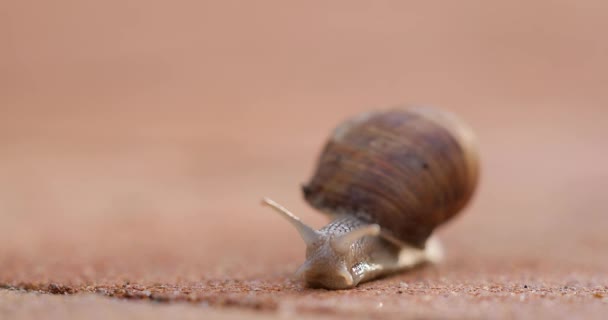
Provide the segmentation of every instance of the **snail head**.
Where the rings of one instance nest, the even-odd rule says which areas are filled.
[[[316,230],[304,223],[296,216],[280,205],[272,200],[265,198],[262,203],[271,207],[293,225],[300,235],[306,245],[306,260],[303,265],[299,267],[296,273],[297,277],[302,278],[310,287],[320,287],[334,289],[343,289],[350,288],[356,285],[353,275],[352,266],[354,261],[352,245],[362,237],[379,235],[380,231],[380,227],[375,224],[369,225],[338,234],[334,234],[323,230]]]

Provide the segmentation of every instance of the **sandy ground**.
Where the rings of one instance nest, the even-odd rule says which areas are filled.
[[[0,318],[38,318],[44,315],[60,318],[149,316],[159,318],[208,316],[229,319],[236,317],[290,318],[295,317],[529,318],[602,319],[608,312],[608,201],[608,144],[608,79],[607,4],[590,1],[420,2],[408,1],[256,2],[178,2],[170,6],[146,1],[54,2],[3,1],[0,5],[0,244]],[[447,108],[467,120],[479,135],[483,171],[480,187],[470,208],[438,232],[448,251],[445,263],[368,283],[352,291],[308,290],[290,276],[304,258],[304,246],[289,225],[259,203],[261,196],[272,196],[318,228],[326,221],[303,202],[298,186],[308,178],[325,137],[339,121],[358,112],[402,104],[423,104]]]

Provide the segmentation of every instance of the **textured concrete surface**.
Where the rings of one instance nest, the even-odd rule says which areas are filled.
[[[169,5],[149,2],[53,2],[4,1],[0,5],[0,71],[0,317],[38,318],[44,315],[65,318],[109,314],[114,317],[149,316],[158,318],[207,316],[228,319],[241,316],[275,318],[299,317],[526,318],[603,319],[608,311],[608,203],[605,198],[608,187],[608,94],[608,46],[603,33],[608,27],[605,2],[589,1],[420,2],[408,1],[264,2],[180,2]],[[444,263],[366,284],[352,291],[309,290],[289,277],[304,258],[304,246],[289,225],[259,203],[261,196],[271,196],[319,228],[326,220],[303,203],[298,186],[308,178],[325,137],[340,120],[360,112],[404,103],[434,105],[456,112],[474,128],[480,138],[483,180],[470,208],[438,232],[448,252]]]

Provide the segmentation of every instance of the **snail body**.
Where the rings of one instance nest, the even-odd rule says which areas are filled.
[[[313,178],[302,188],[305,200],[313,207],[329,216],[332,222],[316,231],[270,198],[263,201],[283,215],[294,225],[307,245],[305,262],[296,272],[309,286],[336,289],[351,288],[362,282],[428,262],[439,262],[442,248],[432,234],[435,229],[451,219],[465,207],[474,192],[478,178],[478,159],[474,136],[470,128],[450,113],[430,108],[410,108],[365,113],[348,120],[336,128],[322,151]]]

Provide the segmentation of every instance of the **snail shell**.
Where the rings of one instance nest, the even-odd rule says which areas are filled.
[[[441,255],[440,245],[431,235],[434,229],[454,217],[470,201],[478,180],[478,155],[472,131],[452,114],[431,108],[410,108],[365,113],[346,121],[335,129],[320,156],[315,173],[308,184],[302,187],[305,198],[310,205],[327,214],[331,220],[329,224],[318,230],[311,228],[286,209],[270,199],[263,200],[287,219],[297,230],[307,246],[305,263],[297,271],[309,286],[336,289],[351,288],[362,282],[427,262],[437,262]]]
[[[451,114],[430,108],[415,108],[407,110],[395,110],[367,113],[347,121],[336,129],[321,154],[316,171],[309,183],[301,188],[308,203],[319,210],[333,215],[337,213],[354,214],[364,221],[380,225],[387,234],[399,240],[417,247],[423,248],[427,239],[435,228],[457,214],[466,204],[473,194],[478,176],[478,159],[473,135],[470,129]]]

